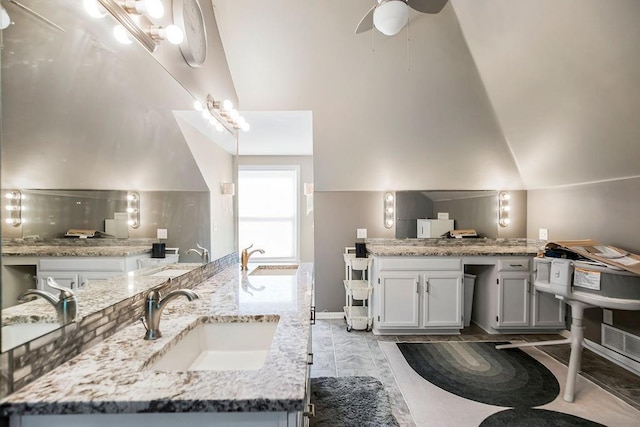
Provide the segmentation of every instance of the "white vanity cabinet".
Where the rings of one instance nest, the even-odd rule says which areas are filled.
[[[480,297],[474,304],[474,315],[472,320],[484,329],[490,332],[513,331],[519,330],[526,331],[537,329],[564,329],[564,303],[550,295],[536,292],[533,285],[533,274],[530,269],[532,263],[530,258],[501,258],[497,260],[495,270],[490,271],[488,275],[482,276],[480,281],[476,281],[477,297]]]
[[[462,313],[463,296],[462,289],[462,264],[460,258],[426,257],[374,257],[373,279],[374,285],[373,299],[374,315],[374,333],[418,333],[433,330],[443,331],[461,329],[463,324]]]
[[[50,288],[46,283],[48,277],[52,277],[59,285],[73,289],[78,289],[86,286],[89,282],[108,279],[117,275],[138,269],[138,259],[145,258],[149,258],[148,254],[135,255],[118,257],[44,257],[39,259],[37,268],[38,286],[39,289],[55,293],[59,292]]]

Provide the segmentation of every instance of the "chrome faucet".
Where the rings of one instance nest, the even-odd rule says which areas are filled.
[[[196,245],[199,250],[200,248],[200,252],[196,249],[192,248],[188,250],[187,250],[186,254],[194,253],[201,257],[203,264],[205,264],[209,263],[210,257],[209,255],[209,251],[198,243]]]
[[[32,289],[25,292],[18,296],[17,300],[22,302],[25,297],[31,296],[40,297],[46,300],[55,308],[59,325],[64,325],[75,320],[77,315],[78,306],[77,299],[72,290],[61,286],[54,281],[52,277],[47,277],[47,285],[52,288],[60,291],[59,297],[56,298],[53,294],[42,290]]]
[[[248,252],[248,250],[252,248],[253,244],[243,250],[241,254],[241,270],[246,270],[248,269],[247,265],[250,257],[253,253],[258,252],[262,254],[266,252],[262,249],[256,249],[252,251]]]
[[[199,298],[198,294],[191,290],[183,289],[175,290],[162,297],[159,291],[154,289],[147,294],[145,302],[145,310],[144,317],[141,319],[146,329],[144,340],[154,340],[162,336],[159,327],[160,319],[162,312],[169,302],[179,296],[184,296],[190,301]]]

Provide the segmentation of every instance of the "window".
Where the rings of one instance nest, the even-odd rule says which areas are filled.
[[[256,253],[251,256],[254,260],[258,258],[264,261],[297,260],[299,248],[298,235],[298,182],[299,168],[295,166],[241,166],[239,170],[238,183],[239,251],[253,244],[253,249],[259,248],[265,250],[264,254]]]

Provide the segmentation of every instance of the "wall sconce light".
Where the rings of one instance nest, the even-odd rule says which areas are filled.
[[[84,0],[85,9],[89,15],[98,18],[105,16],[103,10],[111,14],[120,24],[114,27],[114,35],[119,42],[126,44],[132,44],[131,36],[137,40],[150,52],[154,52],[161,40],[166,40],[173,44],[181,44],[184,38],[182,30],[176,25],[169,25],[165,28],[154,25],[151,19],[161,18],[164,14],[164,8],[161,0]]]
[[[304,195],[309,196],[309,195],[313,195],[314,191],[314,184],[312,183],[304,183]]]
[[[501,227],[507,227],[510,223],[510,194],[504,191],[500,191],[498,195],[498,222]]]
[[[389,228],[393,227],[394,223],[395,202],[395,198],[393,194],[389,192],[385,193],[383,198],[384,218],[384,224],[385,228]]]
[[[18,190],[13,190],[5,194],[5,198],[9,201],[5,208],[9,212],[9,216],[5,219],[6,223],[14,227],[18,227],[22,224],[22,220],[21,216],[22,208],[21,204],[22,200],[22,193]]]
[[[206,103],[208,112],[214,117],[218,119],[221,122],[226,124],[230,129],[239,129],[245,132],[250,131],[250,126],[237,110],[233,108],[232,102],[228,100],[221,101],[217,101],[210,95],[208,95]]]
[[[139,228],[140,224],[140,197],[139,193],[135,192],[128,192],[127,197],[127,202],[128,224],[130,227],[135,229]]]
[[[225,195],[234,196],[235,194],[235,185],[236,184],[232,183],[223,182],[222,184],[221,182],[221,194]]]

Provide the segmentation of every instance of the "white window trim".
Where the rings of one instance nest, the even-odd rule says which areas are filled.
[[[301,188],[300,165],[239,165],[238,168],[239,172],[244,171],[295,171],[296,175],[295,190],[295,228],[294,232],[295,252],[294,257],[281,257],[277,258],[265,257],[260,257],[260,262],[300,262],[300,236],[301,232],[300,228],[301,220],[300,216],[301,212],[300,206],[301,200],[300,194]],[[240,224],[240,214],[238,211],[238,221]],[[239,252],[244,248],[239,248],[238,251]]]

